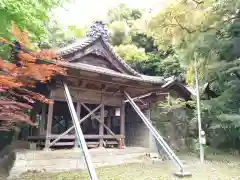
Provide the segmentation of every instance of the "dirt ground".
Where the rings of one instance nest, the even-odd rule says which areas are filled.
[[[159,162],[161,161],[152,161],[145,157],[139,157],[145,159],[142,163],[126,164],[116,166],[99,168],[97,169],[97,173],[99,180],[173,180],[178,179],[172,174],[177,171],[176,167],[169,161]],[[221,155],[223,156],[213,156],[209,157],[202,165],[197,158],[192,156],[181,156],[185,165],[187,171],[192,172],[192,177],[183,179],[200,180],[240,180],[240,157]],[[23,174],[19,179],[24,180],[80,180],[87,180],[89,179],[88,175],[86,171],[77,171],[79,172],[74,172],[52,173],[53,174],[45,173],[31,173],[31,172]]]

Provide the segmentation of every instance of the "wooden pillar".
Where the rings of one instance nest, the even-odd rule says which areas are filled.
[[[54,102],[52,98],[53,96],[53,91],[52,90],[50,94],[50,98],[51,98],[53,102],[50,104],[49,103],[48,110],[47,125],[46,134],[45,149],[46,150],[48,150],[50,145],[51,132],[52,126],[53,114]]]
[[[123,140],[122,138],[122,142],[125,146],[125,105],[124,101],[122,101],[120,109],[120,134],[124,136]]]
[[[40,130],[40,135],[43,135],[45,133],[45,129],[46,117],[46,106],[47,108],[46,104],[42,104],[42,109],[40,123],[40,128],[39,126]]]
[[[77,101],[77,106],[76,111],[78,118],[79,121],[81,117],[81,102],[79,101]],[[78,148],[79,147],[78,142],[76,130],[75,131],[75,148]]]
[[[101,103],[102,105],[100,109],[100,121],[103,123],[100,124],[99,122],[99,135],[102,136],[99,141],[99,147],[103,147],[103,142],[104,144],[103,138],[102,138],[104,134],[104,125],[103,127],[104,121],[104,108],[103,99],[103,95],[101,98]]]
[[[36,114],[37,116],[36,109],[36,105],[34,105],[32,111],[31,109],[30,117],[33,122],[37,122],[37,118]],[[39,135],[38,128],[36,126],[32,126],[31,128],[31,132],[32,134],[30,135],[34,136],[38,136]]]
[[[111,121],[113,113],[113,109],[111,108],[110,108],[108,113],[107,126],[110,130],[111,128]],[[110,134],[109,130],[108,132],[107,130],[107,134]]]

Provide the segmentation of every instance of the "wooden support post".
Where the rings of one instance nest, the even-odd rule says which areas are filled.
[[[113,109],[111,108],[110,107],[108,114],[107,122],[107,126],[110,130],[111,128],[111,121],[113,113]],[[107,134],[110,134],[109,130],[108,132],[107,130]]]
[[[81,118],[81,102],[77,101],[77,106],[76,111],[78,119],[79,121]],[[76,148],[80,147],[78,145],[78,141],[77,143],[78,139],[77,141],[77,135],[75,130],[75,148]]]
[[[120,109],[120,135],[123,135],[125,138],[125,105],[124,101],[122,101]],[[125,144],[125,139],[126,138],[122,139],[122,142],[124,146]]]
[[[31,110],[30,117],[35,123],[37,120],[37,116],[36,118],[37,113],[36,112],[36,107],[37,109],[36,105],[34,106],[32,107],[35,107]],[[32,135],[39,135],[38,128],[35,126],[33,126],[31,127],[32,131]]]
[[[40,135],[43,135],[45,133],[45,129],[46,117],[46,106],[47,108],[46,104],[42,104],[42,110],[41,114],[40,127],[39,126],[40,130]]]
[[[104,108],[103,99],[103,95],[101,98],[101,103],[102,105],[100,111],[100,119],[101,123],[99,125],[99,135],[102,136],[104,135],[104,126],[103,128],[104,120]],[[104,144],[103,138],[100,138],[99,143],[99,147],[103,147],[103,142]]]
[[[48,109],[48,113],[47,124],[46,137],[45,146],[45,150],[48,150],[50,146],[51,131],[52,127],[53,114],[54,102],[54,100],[50,105],[49,103]],[[51,99],[53,95],[53,91],[51,91],[50,96]]]

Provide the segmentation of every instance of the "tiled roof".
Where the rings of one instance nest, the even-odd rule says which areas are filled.
[[[161,87],[162,89],[165,88],[169,87],[173,85],[177,85],[179,87],[183,89],[187,92],[192,96],[196,96],[196,91],[191,87],[180,82],[173,76],[172,77],[166,78],[165,79],[165,85],[164,83]]]
[[[63,56],[83,49],[88,46],[89,46],[95,42],[96,40],[101,39],[106,47],[113,56],[129,71],[134,75],[140,77],[144,76],[142,75],[129,66],[123,59],[114,52],[113,48],[108,41],[108,37],[107,39],[108,34],[106,31],[105,27],[100,23],[100,25],[98,29],[97,30],[96,26],[91,26],[95,28],[93,29],[91,29],[87,36],[80,40],[79,40],[76,42],[58,50],[57,49],[57,53],[59,56]],[[98,20],[95,24],[99,24]],[[146,78],[150,78],[152,76],[150,76]],[[152,77],[155,79],[156,79],[156,77]],[[160,78],[162,77],[157,77]]]
[[[117,72],[113,70],[97,66],[95,66],[83,63],[77,63],[77,64],[66,62],[57,62],[57,64],[59,64],[65,67],[77,69],[81,70],[86,71],[97,73],[99,73],[115,77],[117,77],[132,80],[134,80],[142,82],[146,82],[156,84],[162,84],[164,83],[164,79],[161,77],[155,77],[143,75],[139,76],[141,77],[130,75],[129,75]]]
[[[56,51],[59,56],[61,56],[75,52],[84,48],[90,45],[96,40],[100,37],[97,38],[85,37],[65,47],[61,48]]]

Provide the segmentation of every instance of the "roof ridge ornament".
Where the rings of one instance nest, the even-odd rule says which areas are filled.
[[[109,31],[106,26],[106,24],[102,21],[95,21],[90,27],[90,29],[87,34],[87,35],[85,36],[90,37],[94,39],[97,38],[101,36],[106,42],[109,42]]]

